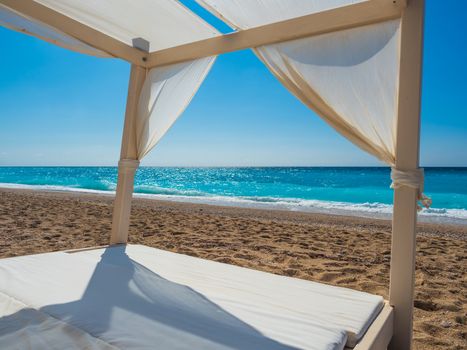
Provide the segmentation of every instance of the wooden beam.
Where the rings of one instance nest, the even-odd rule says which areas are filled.
[[[154,52],[149,55],[147,67],[161,66],[220,54],[250,48],[322,34],[380,22],[401,17],[402,12],[406,5],[406,0],[371,0],[364,2],[350,5],[304,16],[240,31],[187,44]]]
[[[145,62],[147,53],[137,49],[118,40],[101,32],[45,6],[30,0],[0,0],[0,4],[4,5],[10,9],[25,16],[40,22],[64,33],[69,36],[74,38],[90,46],[105,52],[114,57],[121,58],[133,64],[141,66],[146,66]]]
[[[402,170],[418,170],[419,162],[420,108],[421,94],[421,83],[423,40],[424,0],[410,0],[402,17],[401,28],[400,61],[400,70],[397,117],[396,145],[396,168]],[[413,326],[413,307],[415,272],[417,206],[418,190],[406,186],[394,189],[394,204],[392,238],[390,279],[389,302],[394,308],[394,334],[389,349],[411,349]]]
[[[146,76],[147,72],[146,68],[134,65],[132,65],[131,70],[128,91],[126,111],[122,138],[120,160],[118,166],[118,179],[113,211],[112,226],[112,230],[110,240],[110,244],[123,244],[127,242],[128,236],[132,197],[134,188],[134,176],[139,164],[137,155],[136,126],[137,109],[140,95]]]

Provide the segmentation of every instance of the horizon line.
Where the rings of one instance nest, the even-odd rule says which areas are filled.
[[[391,166],[383,164],[384,165],[142,165],[138,168],[391,168]],[[34,167],[64,167],[73,168],[82,167],[97,168],[101,167],[118,168],[118,164],[114,165],[0,165],[0,168],[27,167],[31,168]],[[425,165],[427,166],[420,165],[421,168],[467,168],[467,165]]]

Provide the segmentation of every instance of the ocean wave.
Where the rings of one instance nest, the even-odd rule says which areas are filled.
[[[115,194],[115,190],[100,190],[83,188],[66,186],[54,185],[32,185],[26,184],[4,183],[0,183],[0,188],[15,189],[22,189],[50,191],[63,192],[79,192],[86,193],[105,194],[109,195],[111,194]]]
[[[135,196],[173,201],[188,202],[192,203],[264,209],[273,209],[317,213],[355,216],[373,218],[389,219],[392,214],[392,205],[374,202],[358,203],[317,200],[311,200],[291,198],[259,197],[238,197],[216,196],[209,196],[197,197],[153,195],[139,193]],[[419,214],[419,220],[426,222],[454,223],[463,224],[467,224],[467,210],[463,209],[429,208],[431,209],[423,209]]]
[[[200,191],[192,190],[186,190],[171,188],[160,187],[152,185],[135,185],[134,189],[135,193],[140,194],[163,195],[185,196],[189,196],[189,197],[193,196],[197,197],[208,196],[209,194]]]
[[[392,214],[392,205],[376,202],[355,203],[332,201],[290,198],[282,198],[263,196],[227,196],[211,195],[204,192],[151,187],[151,193],[134,193],[135,197],[180,202],[187,202],[197,204],[203,204],[250,208],[283,210],[353,216],[388,219]],[[467,224],[467,209],[430,208],[424,209],[419,213],[419,221],[447,223]],[[0,187],[9,188],[53,191],[68,192],[77,192],[113,195],[116,191],[108,190],[97,190],[62,186],[42,185],[29,185],[5,183],[0,183]],[[144,186],[136,186],[136,190],[148,192]]]

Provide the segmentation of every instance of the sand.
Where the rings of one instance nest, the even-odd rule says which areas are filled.
[[[248,209],[134,199],[129,241],[176,252],[284,275],[347,287],[388,297],[390,248],[390,225],[388,221],[293,212]],[[112,196],[0,189],[0,257],[5,257],[107,244],[111,225]],[[415,349],[467,349],[467,227],[429,224],[420,224],[417,240],[417,259],[414,338]]]

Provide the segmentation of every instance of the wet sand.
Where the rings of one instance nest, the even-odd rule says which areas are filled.
[[[185,254],[289,276],[352,288],[388,297],[390,248],[390,225],[388,221],[305,213],[249,209],[135,199],[133,204],[129,243],[137,243]],[[107,244],[111,226],[112,196],[87,194],[0,189],[0,257],[5,257]],[[420,224],[418,230],[415,311],[415,349],[467,349],[467,226]]]

